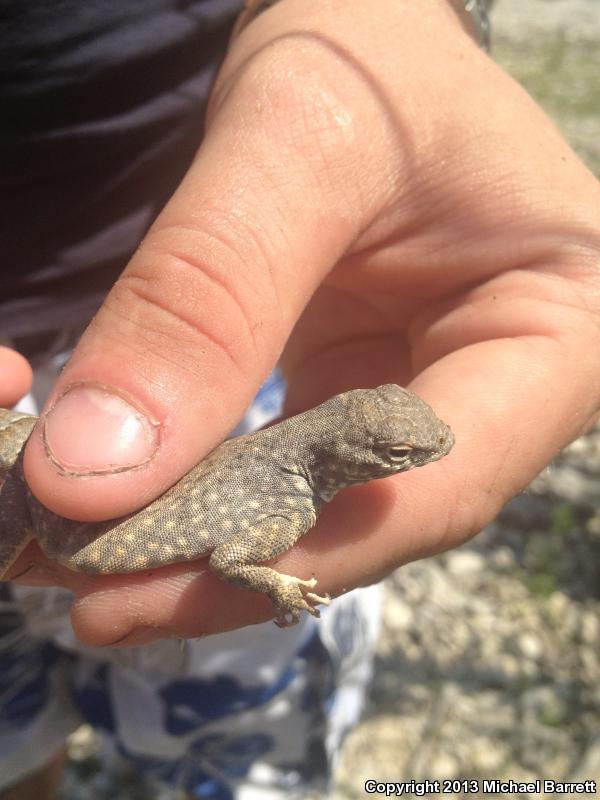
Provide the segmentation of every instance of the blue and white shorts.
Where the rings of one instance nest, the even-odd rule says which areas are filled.
[[[335,600],[318,621],[306,614],[297,627],[281,630],[270,622],[215,636],[182,642],[170,640],[128,649],[88,648],[76,641],[69,622],[70,594],[65,590],[0,585],[0,790],[45,764],[63,745],[65,737],[86,721],[104,735],[110,747],[144,773],[203,798],[301,798],[309,794],[323,794],[343,738],[360,717],[377,635],[380,605],[380,587],[361,588]],[[274,374],[261,390],[237,434],[258,427],[280,413],[284,389],[282,378]]]

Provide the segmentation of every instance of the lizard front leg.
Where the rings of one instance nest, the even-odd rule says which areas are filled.
[[[277,614],[276,624],[281,627],[287,627],[298,623],[300,611],[305,610],[317,618],[320,614],[316,604],[330,604],[329,595],[319,596],[311,591],[317,583],[316,579],[304,580],[281,573],[270,567],[257,565],[262,561],[266,561],[287,550],[314,524],[314,517],[307,526],[304,515],[298,513],[288,517],[280,515],[268,516],[255,523],[252,527],[233,535],[214,549],[209,561],[210,569],[219,577],[241,587],[269,595]]]

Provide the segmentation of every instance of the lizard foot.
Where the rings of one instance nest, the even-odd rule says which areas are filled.
[[[306,589],[313,589],[318,582],[314,576],[309,580],[303,580],[296,577],[278,573],[280,580],[272,598],[277,614],[275,624],[282,628],[293,626],[299,622],[300,611],[304,610],[318,618],[321,614],[315,606],[319,604],[330,605],[330,595],[320,596]]]

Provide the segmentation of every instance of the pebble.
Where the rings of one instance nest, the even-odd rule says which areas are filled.
[[[491,556],[490,563],[493,568],[498,571],[506,571],[514,569],[517,563],[515,553],[508,547],[501,546],[496,549]]]
[[[481,572],[485,567],[485,560],[483,556],[477,552],[464,548],[447,554],[446,569],[454,578],[468,578]]]
[[[533,635],[529,633],[523,633],[518,638],[518,647],[521,654],[526,658],[532,660],[537,660],[542,656],[543,652],[540,641]]]
[[[596,612],[588,611],[583,611],[581,619],[581,637],[583,642],[590,645],[596,645],[600,639],[599,631],[600,627],[600,623]]]

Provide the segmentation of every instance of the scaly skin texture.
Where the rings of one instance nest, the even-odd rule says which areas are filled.
[[[317,604],[330,601],[311,592],[317,580],[304,581],[261,565],[289,548],[314,525],[323,506],[343,487],[384,477],[435,461],[449,452],[455,440],[451,431],[418,396],[396,385],[389,384],[373,389],[356,389],[334,397],[315,408],[260,431],[222,443],[168,491],[144,509],[119,519],[98,523],[83,523],[62,518],[42,506],[29,491],[23,477],[21,452],[38,418],[0,409],[0,576],[4,574],[33,536],[48,557],[72,569],[89,573],[128,573],[210,555],[209,566],[216,575],[239,586],[269,595],[281,626],[297,623],[301,609],[318,616]]]

